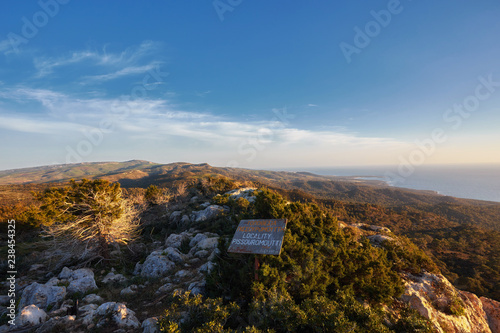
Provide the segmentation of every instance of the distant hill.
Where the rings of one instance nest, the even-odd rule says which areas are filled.
[[[119,183],[125,188],[141,187],[145,188],[152,184],[162,187],[172,187],[178,182],[194,181],[205,176],[226,177],[240,181],[252,182],[277,189],[290,190],[300,190],[320,199],[327,200],[333,199],[353,203],[374,204],[397,209],[411,207],[415,210],[431,212],[444,216],[451,221],[461,224],[472,224],[493,229],[500,230],[500,203],[443,196],[433,192],[392,187],[380,181],[363,180],[352,177],[322,176],[307,172],[295,172],[256,170],[238,168],[214,167],[206,163],[198,164],[182,163],[161,164],[140,160],[132,160],[125,162],[103,162],[70,164],[0,171],[0,203],[8,202],[10,197],[18,199],[27,191],[33,190],[33,186],[40,187],[39,185],[51,186],[71,180],[100,178]]]
[[[29,184],[49,184],[86,178],[91,179],[100,178],[120,182],[123,187],[146,187],[152,184],[163,186],[171,186],[175,181],[201,177],[205,175],[223,176],[238,180],[252,181],[285,189],[299,189],[320,197],[333,198],[344,201],[379,204],[389,206],[433,204],[441,203],[456,204],[490,205],[495,203],[477,200],[461,199],[437,194],[431,191],[416,190],[391,187],[381,181],[358,179],[354,177],[322,176],[307,172],[293,172],[256,170],[236,168],[214,167],[206,163],[200,164],[179,163],[161,164],[140,160],[133,160],[124,162],[100,162],[56,165],[0,171],[0,185]]]

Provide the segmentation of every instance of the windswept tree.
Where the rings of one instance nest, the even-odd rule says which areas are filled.
[[[71,179],[70,186],[61,188],[52,188],[40,193],[35,194],[36,198],[42,202],[41,208],[46,220],[52,221],[44,226],[44,235],[53,237],[56,242],[68,249],[72,248],[77,251],[80,257],[100,257],[105,259],[109,258],[109,249],[111,245],[126,244],[138,236],[138,212],[128,201],[122,198],[122,191],[119,183],[111,183],[105,180],[95,180],[91,181],[84,179],[79,183]]]

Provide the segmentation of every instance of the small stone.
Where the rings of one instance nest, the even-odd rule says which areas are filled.
[[[102,283],[108,284],[109,283],[118,283],[125,282],[127,279],[121,274],[115,274],[114,272],[110,272],[102,279]]]
[[[120,295],[123,296],[127,296],[132,295],[137,293],[137,289],[138,289],[137,285],[132,285],[128,287],[121,290]]]

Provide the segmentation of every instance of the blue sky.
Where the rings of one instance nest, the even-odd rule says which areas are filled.
[[[117,161],[141,159],[164,163],[180,161],[255,168],[313,167],[368,165],[500,163],[500,3],[494,0],[477,2],[461,0],[425,1],[294,1],[282,2],[230,0],[188,2],[174,1],[91,1],[61,0],[23,1],[5,0],[0,6],[0,169],[90,161]]]

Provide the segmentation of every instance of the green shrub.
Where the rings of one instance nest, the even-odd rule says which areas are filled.
[[[160,318],[159,322],[160,332],[196,332],[200,333],[221,332],[230,332],[223,329],[229,318],[237,314],[239,307],[235,303],[223,304],[222,299],[218,298],[214,299],[210,298],[204,298],[200,295],[193,296],[188,292],[182,293],[176,292],[170,305],[165,312],[164,317]]]

